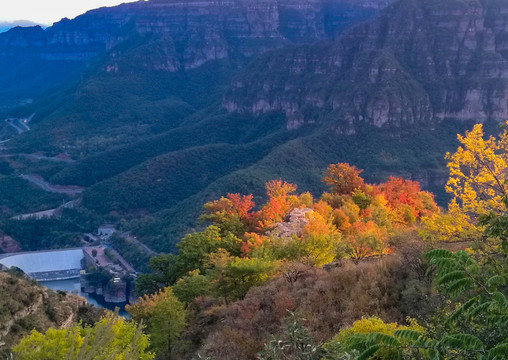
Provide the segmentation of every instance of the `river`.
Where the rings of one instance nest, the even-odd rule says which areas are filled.
[[[79,295],[85,298],[88,303],[92,305],[114,311],[115,305],[109,303],[105,303],[100,297],[96,297],[81,291],[79,278],[74,279],[51,281],[39,281],[38,283],[42,286],[44,286],[56,291],[60,290]],[[121,304],[116,307],[119,307],[119,315],[128,318],[131,316],[125,311],[125,304]]]

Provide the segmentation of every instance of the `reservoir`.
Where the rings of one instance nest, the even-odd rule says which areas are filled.
[[[84,297],[89,304],[99,307],[114,311],[116,306],[106,303],[99,297],[95,297],[91,295],[81,291],[79,278],[75,278],[73,279],[60,280],[48,281],[37,281],[42,286],[47,287],[55,291],[60,290],[75,294]],[[116,307],[119,307],[119,315],[128,318],[131,316],[125,311],[125,304],[117,304]]]
[[[3,254],[0,255],[0,265],[6,267],[10,267],[14,266],[19,268],[30,277],[38,281],[40,285],[45,286],[55,291],[60,290],[79,295],[85,298],[89,304],[99,307],[114,311],[115,307],[119,307],[119,315],[126,317],[130,316],[125,310],[125,303],[106,303],[103,297],[85,293],[81,290],[79,277],[85,257],[84,248],[76,248],[72,249],[51,250]]]

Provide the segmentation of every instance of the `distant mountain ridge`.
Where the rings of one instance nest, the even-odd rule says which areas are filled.
[[[39,27],[12,29],[0,35],[0,68],[12,67],[12,72],[17,74],[18,81],[14,81],[10,75],[0,75],[1,95],[11,91],[29,94],[35,85],[46,89],[45,79],[53,84],[78,69],[82,69],[89,60],[110,51],[111,58],[122,54],[114,48],[123,42],[141,37],[158,43],[156,50],[161,56],[157,58],[149,58],[139,65],[152,69],[172,72],[196,68],[210,61],[236,57],[251,57],[292,43],[313,42],[321,39],[332,38],[353,24],[371,17],[381,8],[387,5],[392,0],[363,0],[359,1],[343,0],[235,0],[225,1],[203,0],[179,1],[163,0],[122,4],[115,7],[92,10],[72,20],[63,19],[44,30]],[[118,71],[118,63],[113,61],[107,66],[108,71]],[[36,75],[42,79],[36,85],[32,80]],[[36,73],[39,68],[44,71]]]
[[[189,46],[195,41],[209,40],[210,44],[202,43],[201,45],[213,46],[218,52],[222,43],[237,48],[239,52],[247,56],[260,52],[249,48],[255,44],[234,44],[240,39],[261,43],[269,39],[277,40],[272,44],[263,44],[261,51],[279,46],[286,40],[297,42],[310,42],[323,38],[330,38],[359,20],[369,18],[373,13],[389,4],[393,0],[363,0],[359,1],[343,0],[237,0],[225,1],[203,0],[180,1],[166,0],[151,0],[92,10],[72,20],[63,19],[45,30],[39,29],[20,29],[0,36],[0,54],[14,56],[22,47],[31,46],[31,52],[36,56],[52,60],[62,59],[77,60],[86,60],[91,56],[110,49],[134,33],[163,35],[170,41],[177,43],[185,41]],[[55,53],[66,47],[65,53]],[[218,59],[222,55],[218,54],[214,59]],[[195,66],[189,64],[186,68]]]
[[[15,21],[0,21],[0,33],[7,31],[12,28],[17,26],[24,27],[40,26],[43,24],[39,24],[28,20],[17,20]]]

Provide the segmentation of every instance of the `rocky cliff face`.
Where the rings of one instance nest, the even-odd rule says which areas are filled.
[[[449,119],[484,121],[490,119],[501,121],[508,117],[508,2],[493,0],[478,1],[402,0],[387,8],[379,18],[346,31],[338,40],[316,46],[303,46],[268,55],[259,60],[234,81],[230,92],[224,98],[223,105],[228,111],[255,114],[282,110],[286,115],[288,128],[297,128],[303,124],[334,119],[337,131],[344,133],[354,132],[362,123],[380,127],[399,127],[418,123],[431,124]]]
[[[90,11],[72,20],[64,19],[45,30],[37,26],[30,28],[14,28],[0,36],[0,56],[14,56],[23,54],[50,60],[69,60],[84,61],[109,49],[135,34],[164,37],[167,45],[175,50],[172,56],[177,57],[182,68],[192,68],[212,59],[221,59],[233,53],[249,56],[279,47],[290,42],[303,42],[332,37],[350,25],[371,16],[379,9],[389,4],[392,0],[284,0],[280,1],[272,0],[153,0],[148,2],[143,1]]]
[[[371,17],[393,0],[159,0],[152,0],[93,10],[72,20],[64,19],[45,30],[38,26],[26,28],[14,28],[0,35],[0,69],[5,70],[0,73],[0,106],[4,99],[11,97],[20,99],[34,95],[34,89],[44,91],[68,78],[70,74],[80,72],[90,60],[102,56],[103,65],[102,70],[115,73],[128,72],[133,68],[169,72],[183,71],[197,68],[211,61],[225,59],[244,59],[291,44],[307,43],[325,39],[331,39],[351,25]]]

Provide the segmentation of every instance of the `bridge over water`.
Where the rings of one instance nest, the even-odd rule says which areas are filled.
[[[30,252],[24,252],[4,254],[0,254],[0,263],[6,267],[16,266],[25,272],[29,276],[39,281],[61,280],[68,279],[77,278],[82,268],[82,260],[84,256],[83,248],[73,248],[71,249],[53,250]]]

